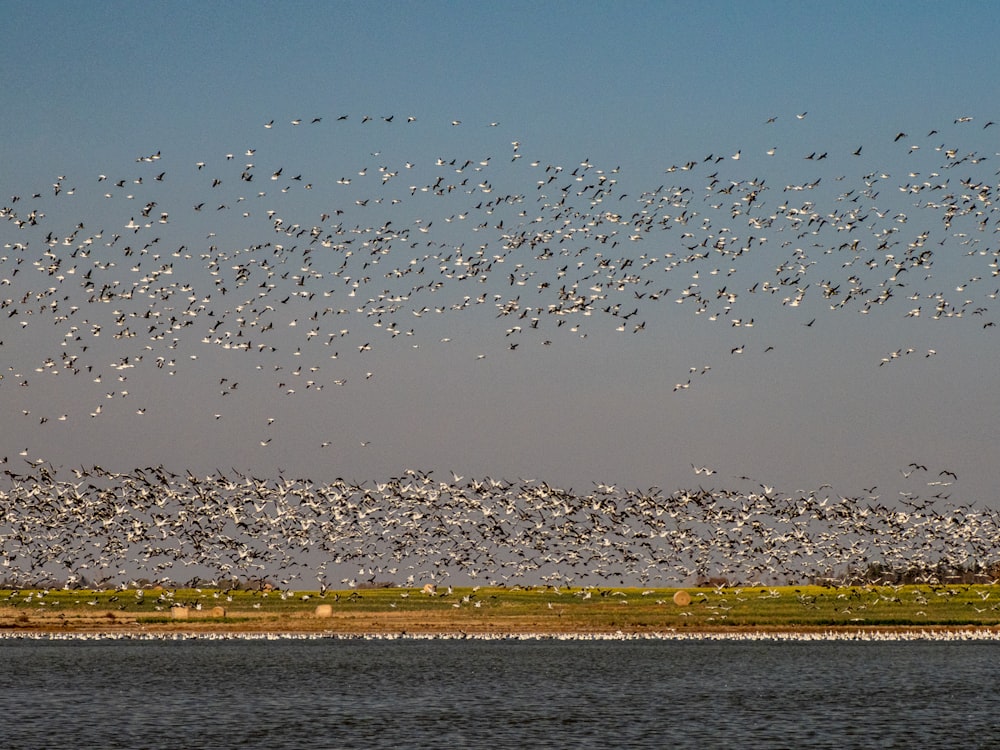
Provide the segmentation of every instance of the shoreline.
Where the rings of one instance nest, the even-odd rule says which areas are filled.
[[[0,640],[27,639],[372,639],[389,639],[760,640],[1000,640],[1000,604],[995,602],[993,585],[950,587],[859,587],[832,589],[813,586],[742,589],[582,589],[574,592],[552,588],[518,589],[458,588],[444,592],[419,592],[413,589],[383,589],[360,592],[268,592],[207,589],[147,590],[11,590],[0,598]]]
[[[510,641],[553,640],[605,641],[626,640],[689,641],[695,640],[760,641],[1000,641],[1000,626],[972,625],[839,625],[821,626],[803,625],[686,627],[552,628],[543,623],[484,623],[477,627],[460,627],[455,624],[413,623],[409,628],[393,628],[378,622],[336,622],[314,617],[290,617],[286,618],[262,618],[257,622],[186,621],[149,623],[125,622],[100,626],[92,622],[59,625],[51,622],[42,622],[0,626],[0,641],[22,640],[322,640],[455,640]]]
[[[396,641],[461,640],[506,642],[529,641],[751,641],[759,642],[872,641],[957,641],[974,642],[1000,641],[1000,631],[990,628],[939,628],[921,629],[899,628],[871,628],[873,629],[808,631],[796,630],[664,631],[644,632],[553,632],[549,631],[483,632],[450,631],[396,632],[381,631],[373,632],[304,631],[288,630],[273,631],[187,630],[165,631],[132,630],[110,631],[0,630],[0,642],[13,641],[239,641],[331,640],[336,641]]]

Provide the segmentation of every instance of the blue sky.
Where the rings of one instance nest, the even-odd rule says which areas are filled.
[[[41,226],[19,230],[4,222],[0,294],[19,314],[0,317],[0,456],[44,458],[61,465],[164,466],[357,478],[396,476],[409,467],[478,476],[533,477],[583,489],[596,482],[675,488],[712,482],[721,488],[743,475],[789,491],[831,482],[843,495],[877,485],[884,500],[917,490],[900,475],[911,460],[956,472],[951,498],[991,503],[996,478],[996,314],[989,255],[967,256],[963,238],[944,230],[938,212],[898,187],[948,179],[951,192],[966,178],[996,185],[998,131],[982,127],[999,113],[997,84],[990,75],[1000,14],[990,5],[951,3],[61,3],[8,4],[0,67],[4,72],[0,197],[22,215],[34,203],[46,216]],[[490,271],[488,282],[460,284],[439,274],[440,291],[413,291],[380,325],[365,300],[411,283],[382,277],[412,261],[439,272],[434,254],[396,245],[376,271],[351,256],[349,276],[367,278],[353,298],[349,282],[331,275],[341,261],[277,232],[263,216],[276,209],[289,225],[315,226],[331,208],[343,209],[344,226],[377,227],[390,220],[416,237],[491,255],[503,244],[498,218],[555,230],[563,220],[538,197],[547,166],[561,166],[554,192],[580,167],[617,181],[605,210],[629,216],[660,186],[689,186],[699,214],[713,225],[648,234],[613,251],[641,268],[643,255],[657,257],[655,271],[634,271],[671,292],[653,304],[636,287],[595,303],[594,313],[559,324],[546,315],[537,330],[496,313],[532,270],[519,301],[551,305],[561,265],[601,273],[594,240],[569,239],[562,247],[585,250],[561,263],[514,254]],[[765,249],[734,261],[714,256],[664,272],[664,254],[683,254],[722,228],[743,239],[760,233],[707,197],[704,186],[763,179],[770,189],[761,195],[765,210],[809,199],[820,215],[843,209],[846,192],[877,176],[874,203],[887,217],[868,219],[865,239],[875,254],[875,232],[893,228],[903,248],[926,228],[934,245],[935,266],[909,272],[891,304],[831,311],[822,283],[848,287],[841,233],[826,231],[812,240],[775,233]],[[271,332],[279,352],[237,353],[209,342],[210,310],[233,332],[251,286],[236,291],[234,265],[251,258],[275,261],[274,249],[248,251],[254,244],[283,242],[290,249],[263,304],[278,307]],[[66,322],[37,310],[27,326],[21,300],[48,287],[52,278],[30,265],[43,257],[47,232],[65,237],[84,224],[74,243],[103,230],[78,275],[58,283],[62,309],[79,308]],[[170,299],[92,301],[78,280],[91,263],[115,261],[94,273],[104,281],[130,283],[166,261],[204,306],[198,315],[179,316],[181,293]],[[765,299],[746,292],[774,278],[798,241],[813,265],[800,285],[807,288],[801,307],[780,304],[786,289]],[[434,200],[405,188],[437,179],[487,178],[494,192]],[[129,318],[134,337],[115,339],[117,313],[159,313],[193,323],[161,339],[151,339],[148,318]],[[81,374],[43,372],[73,345],[64,341],[69,325],[86,333],[99,320],[103,333],[77,354]],[[968,285],[958,302],[971,301],[962,317],[932,320],[933,293]],[[272,304],[297,291],[293,277],[310,265],[323,276],[302,285],[319,294],[296,309]],[[524,206],[499,206],[487,229],[473,232],[488,196],[524,194]],[[679,298],[694,275],[713,305],[702,316]],[[171,222],[129,235],[123,227],[153,200],[151,224],[165,210]],[[940,146],[989,158],[945,173]],[[489,303],[436,315],[433,309],[487,292]],[[225,297],[203,256],[221,252]],[[720,287],[742,295],[716,322]],[[161,238],[146,256],[123,254],[123,246]],[[994,217],[973,251],[996,249]],[[378,167],[405,173],[383,190]],[[865,278],[884,279],[885,250]],[[782,190],[822,179],[807,195]],[[254,163],[254,183],[240,183],[244,164]],[[691,469],[708,464],[719,471],[708,480]],[[601,311],[620,302],[623,322]],[[309,320],[324,307],[348,311]],[[141,355],[128,371],[110,365]]]

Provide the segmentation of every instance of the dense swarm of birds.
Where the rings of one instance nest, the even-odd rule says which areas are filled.
[[[877,146],[895,153],[889,165],[869,162],[870,147],[786,154],[790,148],[703,155],[662,165],[662,185],[634,187],[617,166],[546,163],[518,140],[495,142],[499,124],[455,121],[420,137],[443,148],[440,156],[396,154],[400,129],[423,127],[416,117],[342,115],[263,123],[257,144],[187,162],[156,150],[87,177],[63,175],[10,197],[0,210],[0,315],[2,319],[0,394],[23,403],[23,424],[50,430],[61,422],[124,416],[156,420],[144,397],[170,375],[215,388],[218,403],[203,419],[223,420],[246,373],[281,397],[300,396],[368,381],[371,352],[452,345],[430,318],[470,320],[486,334],[470,365],[499,349],[505,357],[601,331],[638,336],[680,314],[698,315],[720,326],[720,357],[774,349],[759,334],[781,309],[807,326],[844,312],[941,322],[970,321],[991,336],[1000,286],[1000,249],[990,239],[997,230],[995,153],[960,147],[961,139],[987,142],[994,122],[960,116],[921,137],[889,132]],[[27,470],[4,456],[8,486],[0,495],[0,538],[4,569],[17,577],[56,564],[78,576],[82,567],[162,573],[179,564],[198,564],[219,574],[277,574],[307,553],[320,557],[320,579],[328,562],[360,562],[373,577],[397,574],[404,562],[425,573],[506,576],[684,578],[712,569],[739,577],[828,572],[868,559],[929,561],[992,554],[978,539],[996,537],[992,514],[952,505],[940,511],[892,508],[877,499],[716,490],[563,492],[538,481],[439,481],[415,471],[371,487],[355,483],[255,478],[239,471],[202,478],[161,468],[120,472],[79,469],[76,483],[43,459],[27,459]],[[385,149],[323,157],[340,128],[383,128]],[[871,366],[932,358],[938,349],[902,344]],[[311,156],[284,163],[281,137],[317,143]],[[680,395],[713,369],[699,363],[671,387]],[[802,176],[780,185],[752,172],[780,159],[778,174]],[[85,396],[50,412],[64,381]],[[270,416],[252,439],[263,450],[271,445]],[[807,112],[781,120],[805,128]],[[478,128],[485,136],[446,138]]]
[[[201,477],[174,474],[159,466],[119,474],[97,466],[73,471],[73,478],[58,478],[53,467],[42,464],[23,474],[9,473],[10,487],[3,491],[2,570],[9,582],[32,582],[44,575],[73,584],[106,585],[140,577],[156,581],[223,583],[258,580],[281,585],[412,585],[449,578],[499,585],[539,582],[564,586],[616,582],[677,584],[711,580],[764,584],[808,580],[846,580],[872,566],[931,577],[943,569],[986,570],[999,559],[1000,517],[998,512],[912,495],[896,508],[876,496],[843,497],[826,487],[787,494],[765,485],[737,490],[684,489],[666,493],[656,487],[638,490],[598,484],[586,492],[558,488],[541,481],[453,477],[447,482],[415,469],[381,483],[315,482],[305,478],[260,478],[234,472]],[[949,473],[910,468],[920,480]],[[337,579],[336,571],[355,566],[350,577]]]

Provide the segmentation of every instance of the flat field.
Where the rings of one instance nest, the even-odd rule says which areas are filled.
[[[628,633],[742,631],[791,631],[1000,627],[1000,588],[988,585],[916,585],[832,587],[808,586],[663,589],[620,588],[488,587],[440,589],[432,595],[417,589],[386,588],[339,591],[260,591],[212,589],[0,590],[0,632],[78,632],[357,633]],[[690,595],[686,606],[673,599],[678,590]]]

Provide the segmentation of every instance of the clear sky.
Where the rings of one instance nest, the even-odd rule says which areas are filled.
[[[545,481],[586,491],[596,482],[663,489],[765,482],[789,492],[830,482],[842,494],[945,491],[955,499],[995,504],[998,450],[997,265],[996,173],[1000,165],[1000,85],[994,75],[1000,10],[986,3],[109,3],[5,3],[0,131],[0,277],[1,457],[121,469],[162,464],[175,471],[236,470],[358,480],[396,476],[408,468]],[[902,473],[912,461],[930,468],[916,487]]]

